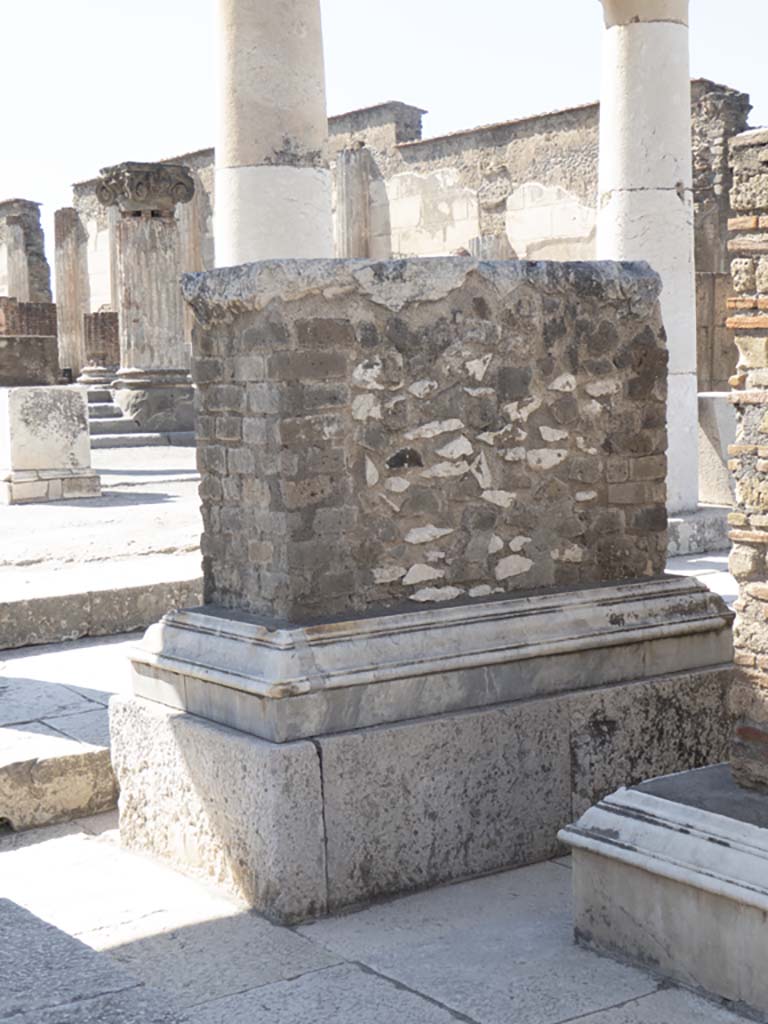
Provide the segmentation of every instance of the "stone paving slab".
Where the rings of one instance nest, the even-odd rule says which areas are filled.
[[[0,901],[0,951],[0,977],[12,979],[0,997],[0,1022],[31,1024],[256,1024],[444,1024],[565,1024],[577,1019],[592,1024],[737,1024],[744,1019],[691,993],[661,983],[651,975],[572,945],[568,862],[567,858],[423,893],[297,929],[276,928],[205,885],[119,847],[113,816],[104,816],[0,840]]]

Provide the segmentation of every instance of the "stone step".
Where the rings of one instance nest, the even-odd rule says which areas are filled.
[[[96,403],[89,403],[88,406],[89,419],[93,420],[115,418],[122,418],[124,415],[122,410],[111,402],[100,402]]]
[[[154,447],[167,446],[171,443],[167,435],[143,433],[91,433],[91,449],[115,448]]]
[[[35,645],[55,643],[85,637],[103,636],[146,628],[174,608],[196,607],[202,600],[201,558],[199,552],[181,554],[154,554],[135,558],[66,565],[53,570],[41,566],[0,568],[0,651]]]
[[[88,403],[112,403],[112,393],[109,389],[99,388],[89,388],[87,394]]]
[[[117,418],[91,418],[89,421],[89,427],[91,435],[117,434],[137,434],[142,432],[139,424],[127,417],[121,417]]]

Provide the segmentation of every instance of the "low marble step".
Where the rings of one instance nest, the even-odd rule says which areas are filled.
[[[122,410],[113,403],[109,402],[96,402],[88,404],[89,420],[95,420],[117,418],[122,418],[124,415]]]
[[[112,394],[109,389],[97,388],[89,388],[87,394],[88,403],[112,403]]]
[[[111,448],[154,447],[166,446],[170,443],[167,436],[162,434],[128,433],[91,433],[91,449]]]
[[[141,428],[139,424],[127,417],[109,417],[105,418],[89,418],[89,428],[91,435],[118,434],[136,434],[141,433]]]

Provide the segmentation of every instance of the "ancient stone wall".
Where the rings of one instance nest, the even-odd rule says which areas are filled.
[[[0,387],[55,385],[59,383],[60,373],[57,345],[57,309],[53,303],[26,303],[10,298],[0,296]]]
[[[597,181],[599,108],[597,104],[465,131],[434,139],[422,139],[422,109],[394,101],[329,119],[329,154],[334,170],[336,250],[338,256],[385,259],[393,256],[448,255],[463,248],[478,258],[589,259],[594,257]],[[723,385],[722,366],[732,358],[731,342],[722,321],[723,279],[711,276],[727,272],[726,226],[730,180],[727,157],[728,139],[745,128],[750,101],[746,95],[704,79],[692,82],[692,126],[694,149],[697,269],[705,276],[698,278],[700,389],[715,390]],[[89,293],[84,313],[114,307],[114,227],[95,201],[96,180],[76,185],[74,203],[86,239]],[[178,210],[183,267],[190,272],[214,267],[213,224],[213,149],[177,158],[191,168],[196,181],[195,199]],[[187,314],[186,333],[191,334],[191,314]]]
[[[649,577],[663,572],[666,543],[666,347],[658,308],[659,280],[645,265],[478,263],[470,258],[379,263],[314,261],[262,264],[185,277],[185,294],[206,331],[195,332],[193,374],[199,390],[198,446],[203,506],[206,602],[295,620],[367,609],[475,599],[521,590]]]
[[[738,423],[737,442],[731,449],[731,467],[736,481],[736,509],[731,516],[733,546],[730,565],[740,587],[734,636],[736,650],[737,678],[732,693],[732,709],[738,721],[733,751],[733,767],[738,780],[748,786],[768,786],[768,575],[768,339],[768,130],[760,130],[739,135],[733,142],[731,151],[734,174],[731,202],[735,215],[730,222],[732,234],[729,246],[735,296],[728,303],[732,314],[728,325],[735,331],[739,357],[738,371],[732,379]]]
[[[97,313],[84,315],[83,324],[85,361],[84,365],[117,369],[120,364],[119,319],[117,312],[104,311]]]
[[[14,199],[0,203],[0,295],[11,297],[23,302],[51,302],[50,269],[45,255],[44,238],[40,220],[39,204],[26,200]]]
[[[0,297],[0,336],[18,335],[37,336],[47,336],[57,338],[57,308],[53,303],[47,302],[32,303],[20,302],[13,298]]]

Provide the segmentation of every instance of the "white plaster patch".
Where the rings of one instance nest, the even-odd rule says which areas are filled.
[[[492,535],[488,548],[488,553],[491,555],[496,554],[504,548],[504,543],[502,539],[496,535]]]
[[[485,454],[481,452],[478,457],[470,467],[470,471],[482,489],[487,490],[491,489],[493,485],[493,479]]]
[[[445,552],[437,550],[431,550],[426,552],[426,561],[430,564],[435,564],[446,560],[447,556]]]
[[[595,447],[591,446],[587,443],[583,437],[577,437],[576,442],[579,449],[587,454],[595,455],[599,452]]]
[[[561,547],[551,552],[552,558],[556,561],[571,563],[579,563],[583,561],[585,553],[583,548],[574,544],[569,544]]]
[[[463,434],[460,438],[450,442],[443,447],[437,450],[437,454],[443,458],[453,460],[472,455],[473,451],[473,446]]]
[[[411,567],[403,579],[403,584],[407,586],[412,586],[445,578],[445,570],[438,570],[427,564],[420,563]]]
[[[373,570],[374,579],[377,584],[386,584],[396,582],[405,576],[406,570],[400,567],[381,567]]]
[[[443,538],[455,532],[452,528],[440,528],[434,525],[430,524],[429,525],[412,529],[409,531],[405,538],[406,543],[417,545],[429,543]]]
[[[440,479],[461,477],[470,471],[470,466],[466,461],[462,460],[456,462],[445,462],[439,463],[422,473],[422,477],[431,479],[436,478]]]
[[[408,490],[410,486],[410,481],[401,477],[390,477],[385,482],[385,488],[393,493],[401,494]]]
[[[433,421],[422,425],[409,431],[404,435],[407,440],[428,439],[447,433],[464,430],[464,424],[461,420],[455,419],[450,419],[441,421]]]
[[[576,378],[571,374],[566,373],[561,375],[549,385],[549,390],[566,393],[570,393],[576,390]]]
[[[592,490],[580,491],[576,493],[575,498],[576,501],[582,503],[587,503],[596,499],[598,495],[596,491]]]
[[[512,552],[517,553],[521,552],[526,545],[531,542],[532,538],[525,536],[518,536],[509,542],[509,547]]]
[[[489,596],[493,593],[493,588],[488,585],[480,585],[469,590],[469,594],[470,598],[481,598]]]
[[[590,400],[581,404],[581,409],[584,414],[595,417],[605,414],[605,408],[600,403],[593,399]]]
[[[363,394],[355,397],[352,404],[352,414],[354,420],[363,421],[370,419],[380,420],[382,417],[381,406],[377,399],[371,394]]]
[[[542,404],[542,400],[536,397],[532,397],[519,402],[510,403],[504,407],[504,411],[508,418],[513,422],[518,421],[526,422],[531,415],[540,408]]]
[[[514,493],[502,490],[487,490],[481,495],[482,499],[489,503],[505,509],[509,508],[514,502],[516,497]]]
[[[409,393],[418,398],[423,398],[436,391],[439,386],[437,381],[431,380],[420,380],[411,385],[408,389]]]
[[[495,395],[494,389],[489,387],[464,387],[464,392],[471,397],[476,397],[491,396]]]
[[[521,462],[526,460],[526,449],[521,447],[506,450],[502,453],[505,461],[510,462]]]
[[[500,581],[527,573],[533,565],[533,561],[515,553],[500,561],[496,567],[495,572],[496,579]]]
[[[359,387],[369,390],[384,390],[384,386],[380,383],[378,379],[382,372],[383,366],[381,359],[379,357],[375,357],[357,365],[354,369],[352,374],[355,384]]]
[[[537,470],[549,470],[560,464],[566,459],[568,454],[566,450],[558,449],[540,449],[527,452],[527,461],[530,467]]]
[[[500,440],[504,440],[514,435],[517,428],[512,426],[508,426],[499,431],[491,432],[484,432],[478,435],[476,439],[489,446],[495,446]]]
[[[606,380],[593,382],[586,385],[585,390],[588,395],[593,398],[597,398],[615,394],[620,389],[621,385],[620,381],[615,379],[610,379]]]
[[[379,472],[374,462],[366,455],[365,462],[365,469],[366,481],[369,487],[373,487],[379,482],[380,476]]]
[[[433,602],[445,602],[454,600],[463,594],[465,590],[458,588],[449,586],[440,588],[425,588],[414,593],[410,598],[410,600],[422,603]]]
[[[567,430],[557,429],[547,426],[543,426],[538,429],[543,440],[548,443],[558,442],[567,439],[569,435]]]
[[[474,380],[480,383],[484,380],[490,365],[493,358],[493,354],[489,353],[477,359],[469,361],[465,365],[467,370]]]

